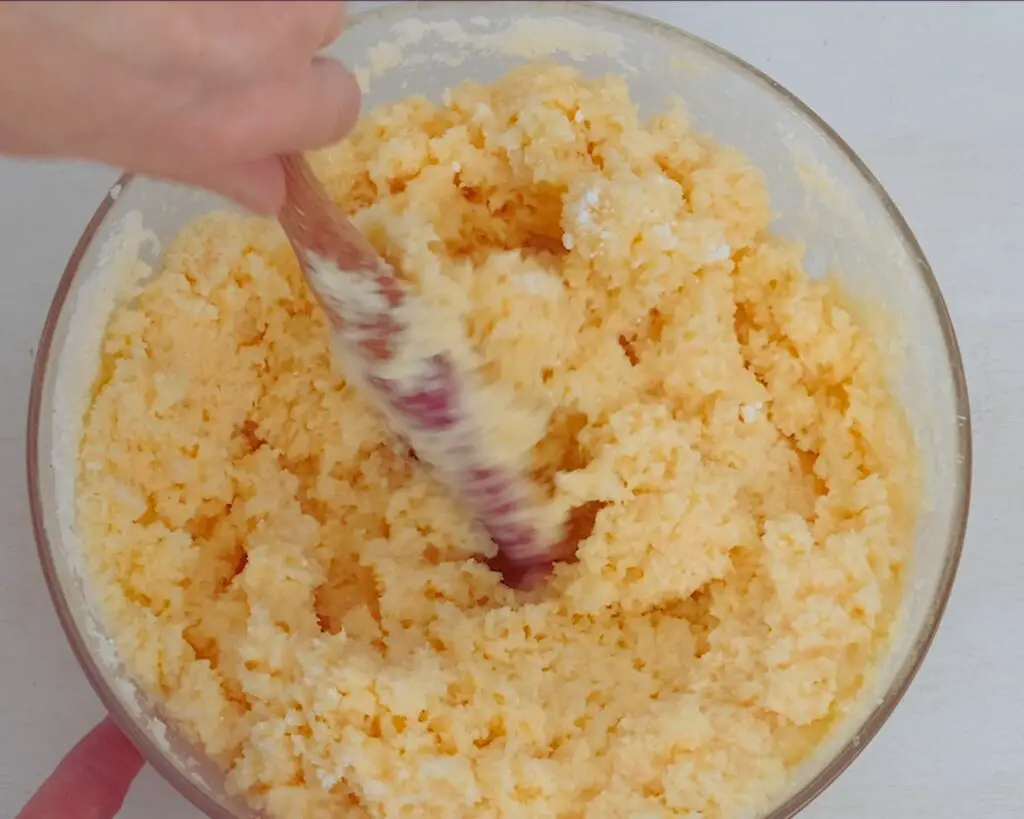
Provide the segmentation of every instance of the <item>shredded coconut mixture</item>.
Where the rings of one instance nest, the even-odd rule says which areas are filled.
[[[209,214],[185,229],[167,248],[157,276],[111,317],[81,446],[77,520],[106,620],[130,671],[187,735],[223,767],[229,785],[274,817],[557,817],[561,819],[752,816],[769,807],[790,775],[848,711],[887,648],[918,508],[918,466],[911,434],[886,385],[880,354],[833,282],[811,281],[801,268],[801,248],[773,237],[764,179],[745,157],[692,131],[681,107],[641,123],[621,78],[585,79],[569,68],[541,65],[515,71],[493,86],[462,84],[439,105],[415,97],[365,115],[348,140],[314,158],[331,195],[434,310],[496,390],[505,389],[515,409],[493,402],[494,444],[526,458],[536,486],[577,545],[576,556],[536,591],[513,592],[477,556],[489,550],[459,506],[400,446],[331,359],[328,328],[277,225],[241,215]]]

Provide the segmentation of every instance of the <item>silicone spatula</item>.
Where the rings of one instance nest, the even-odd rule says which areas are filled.
[[[529,514],[528,479],[489,454],[470,400],[471,380],[459,371],[451,354],[432,351],[417,343],[414,322],[424,315],[416,297],[332,201],[303,156],[294,154],[281,157],[287,183],[285,203],[278,217],[294,249],[300,265],[330,324],[335,349],[343,356],[348,379],[370,392],[394,431],[468,509],[497,548],[498,555],[489,562],[513,586],[532,584],[553,564],[553,549]]]

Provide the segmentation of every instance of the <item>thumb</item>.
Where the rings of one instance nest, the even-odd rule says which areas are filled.
[[[145,763],[141,755],[108,716],[89,733],[68,753],[15,819],[114,819],[121,807],[131,784]]]

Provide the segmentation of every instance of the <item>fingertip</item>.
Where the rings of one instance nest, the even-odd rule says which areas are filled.
[[[93,730],[87,737],[94,741],[100,746],[108,749],[110,753],[118,755],[124,762],[137,761],[141,764],[143,759],[141,754],[120,728],[111,716],[107,715]]]
[[[95,765],[97,777],[105,781],[112,798],[120,793],[124,794],[145,763],[144,757],[128,737],[124,734],[111,717],[107,716],[83,739],[82,756],[89,759]]]
[[[273,158],[254,164],[259,167],[253,169],[250,180],[237,199],[242,204],[255,214],[276,217],[285,201],[286,189],[284,176],[277,158]]]
[[[285,200],[285,177],[279,161],[276,156],[247,163],[223,167],[212,173],[204,184],[224,196],[236,202],[255,214],[275,217]]]
[[[313,63],[309,92],[309,109],[312,113],[312,122],[306,140],[309,144],[302,146],[306,150],[324,147],[340,140],[351,130],[358,118],[360,112],[362,92],[354,75],[338,61],[330,58],[317,58]]]
[[[18,815],[18,819],[80,819],[112,818],[117,814],[131,785],[144,764],[143,756],[108,716],[95,727],[63,758],[54,771]]]
[[[215,167],[195,168],[168,177],[178,182],[215,193],[238,204],[257,215],[276,216],[285,199],[285,182],[283,170],[277,156],[270,156],[263,159],[250,162],[223,165]]]
[[[351,130],[359,115],[361,92],[354,76],[338,61],[328,58],[316,58],[296,74],[257,84],[216,99],[204,113],[194,141],[203,153],[217,164],[232,164],[280,154],[320,149],[337,142]]]

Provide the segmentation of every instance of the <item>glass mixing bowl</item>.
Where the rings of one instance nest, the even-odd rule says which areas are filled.
[[[575,63],[586,74],[613,72],[625,76],[644,115],[663,108],[670,93],[684,97],[697,127],[746,152],[765,172],[777,215],[776,231],[806,243],[808,270],[815,276],[837,269],[851,293],[899,318],[900,338],[893,341],[896,391],[908,411],[924,461],[926,503],[918,531],[902,625],[873,690],[864,693],[861,706],[799,771],[769,816],[773,819],[794,815],[847,767],[894,709],[923,660],[950,594],[965,532],[971,471],[968,399],[959,350],[941,294],[921,248],[886,192],[847,145],[814,113],[767,76],[720,49],[674,28],[603,6],[555,2],[479,3],[400,3],[355,16],[331,53],[356,69],[366,92],[365,109],[415,93],[438,99],[446,88],[468,77],[490,82],[518,64],[544,56]],[[157,240],[165,240],[200,213],[228,205],[215,197],[169,184],[124,176],[101,203],[71,257],[50,309],[36,362],[29,412],[28,469],[33,523],[47,582],[68,639],[99,697],[152,765],[202,811],[218,819],[260,815],[224,792],[222,775],[160,718],[159,710],[127,677],[97,615],[70,514],[77,435],[105,317],[118,284],[117,272],[134,252],[152,263],[160,251],[154,241],[138,243],[140,221]]]

